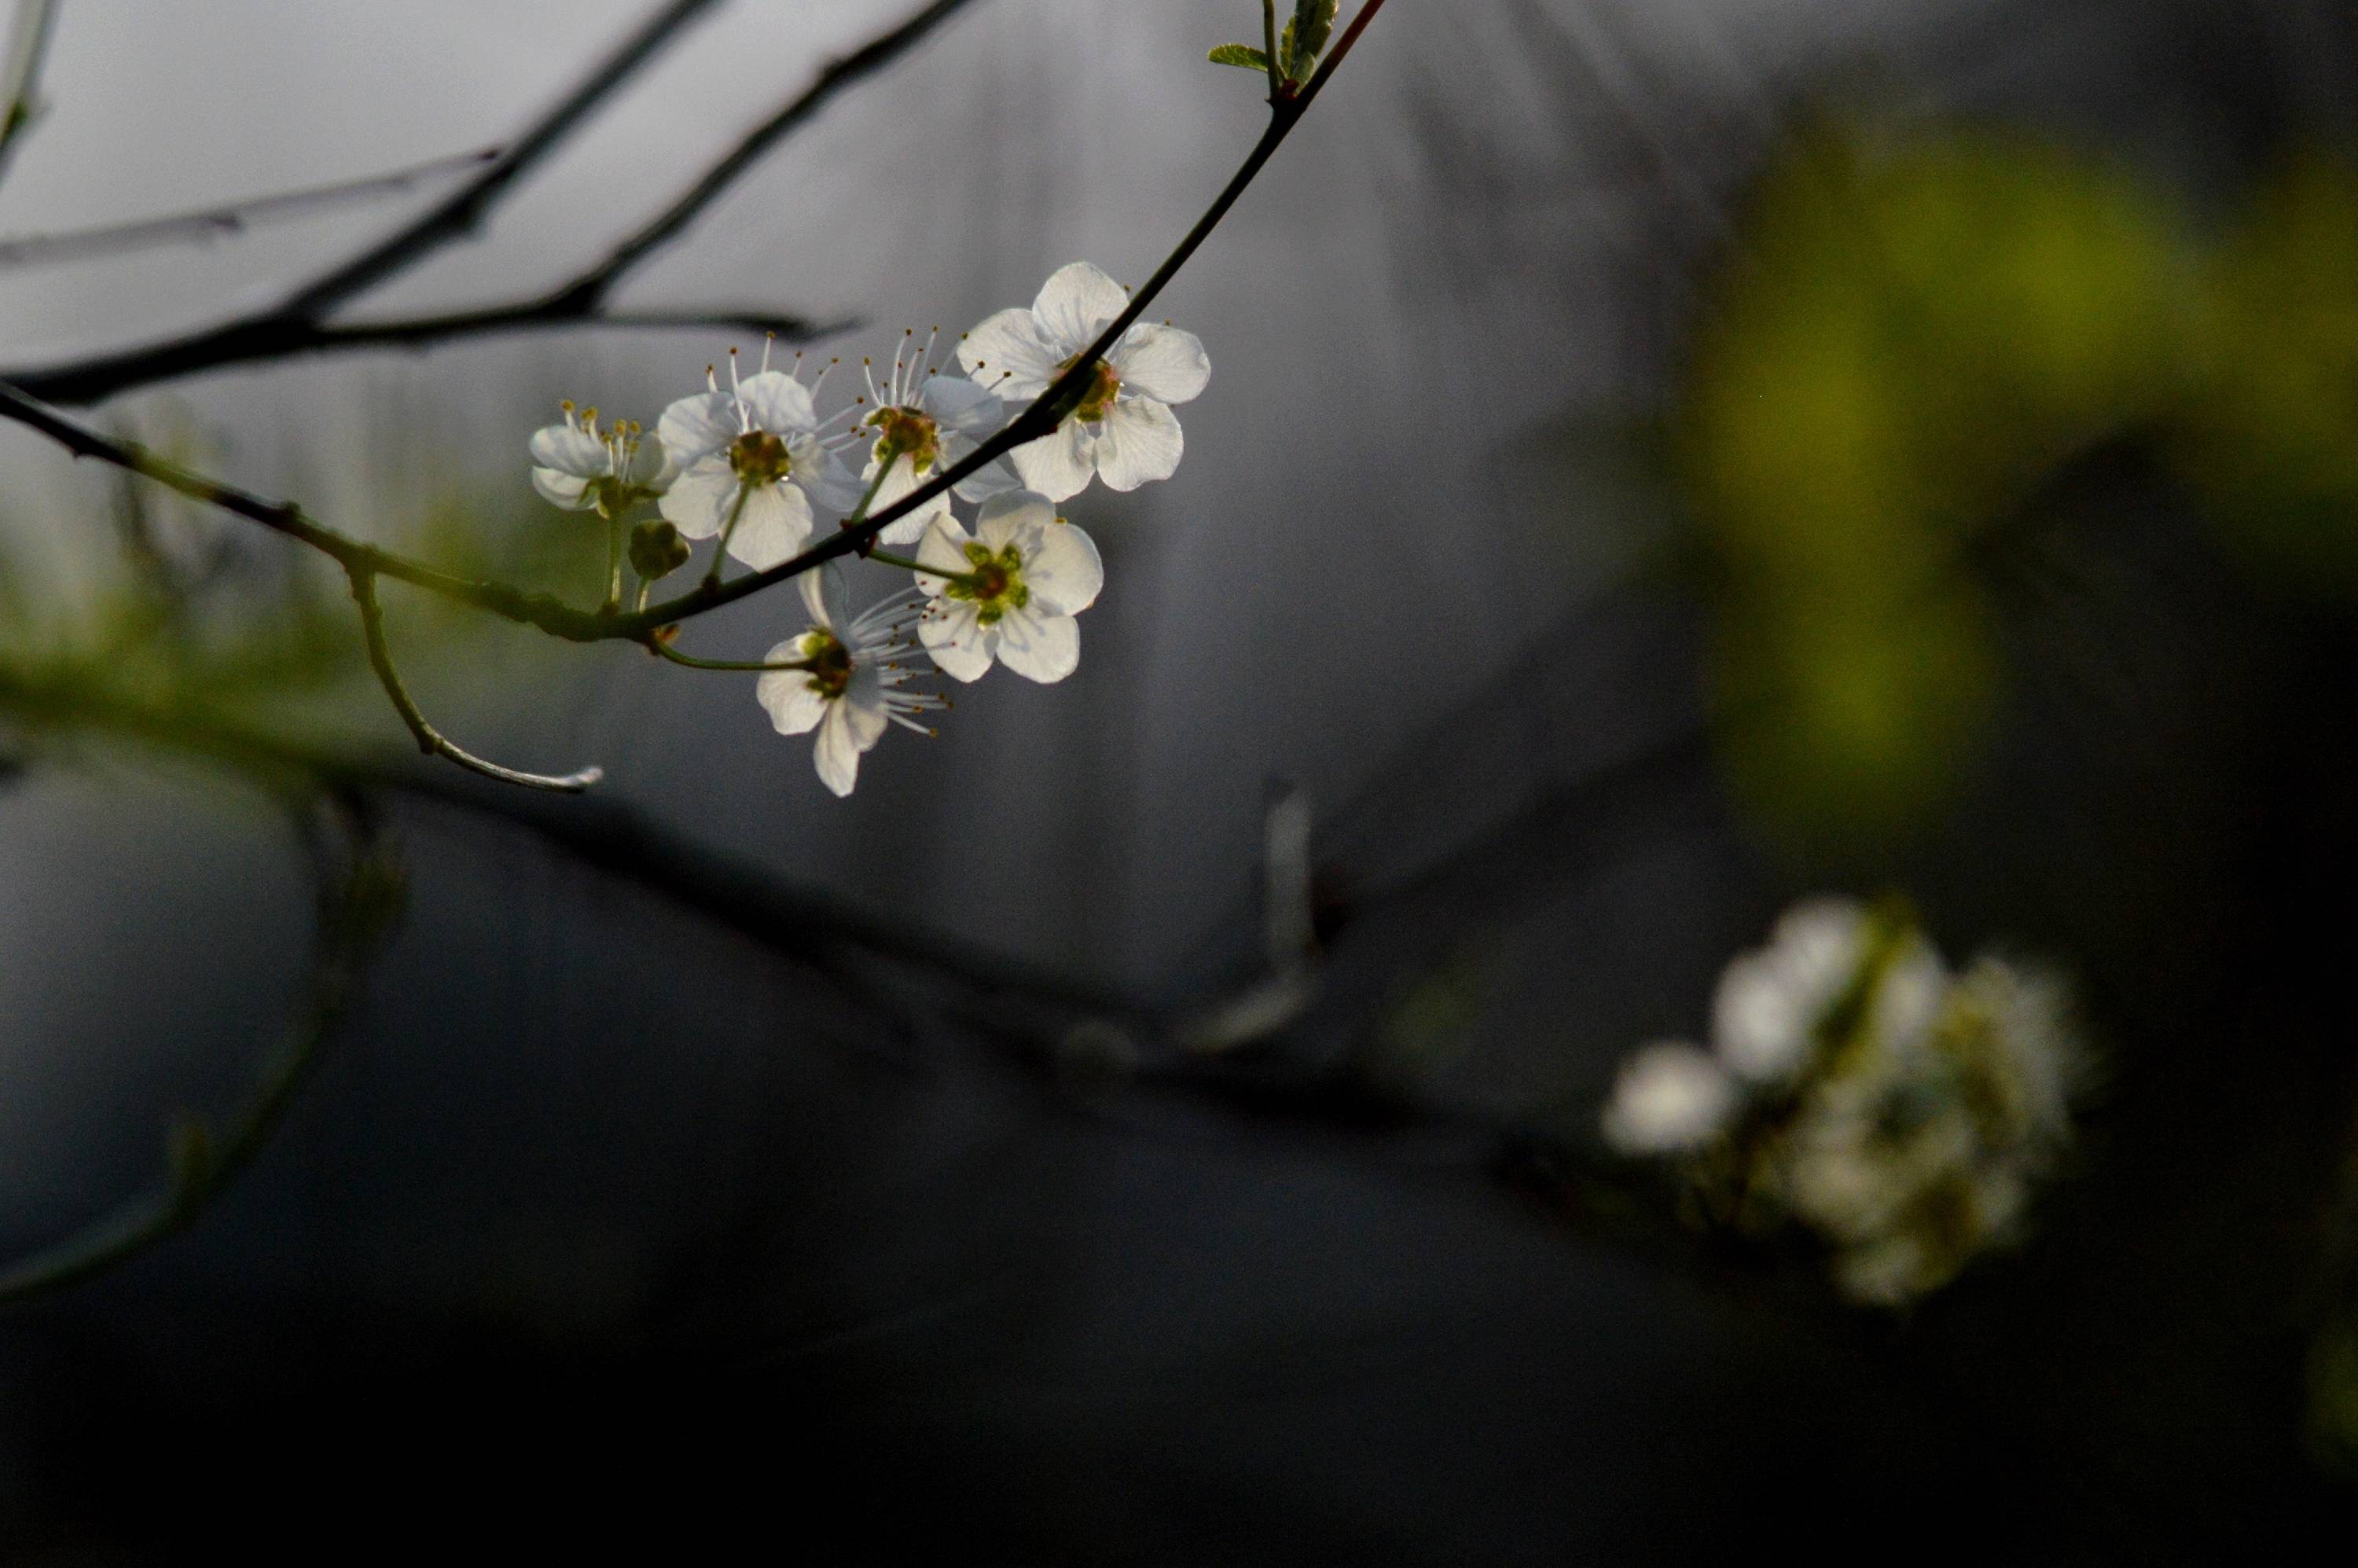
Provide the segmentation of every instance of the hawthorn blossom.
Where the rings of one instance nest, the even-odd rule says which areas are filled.
[[[814,530],[814,507],[842,515],[856,505],[860,491],[834,449],[845,440],[840,432],[829,437],[816,416],[810,393],[795,375],[768,369],[766,350],[763,370],[741,381],[731,353],[731,387],[724,393],[708,371],[708,392],[676,400],[660,417],[657,433],[680,471],[660,502],[661,514],[690,539],[726,535],[729,553],[757,571],[781,563],[799,553]]]
[[[907,590],[855,617],[850,613],[848,589],[841,568],[832,562],[799,577],[798,585],[812,622],[806,633],[772,647],[763,662],[802,666],[768,671],[758,681],[756,694],[781,735],[817,732],[814,758],[819,779],[839,797],[853,793],[862,753],[875,746],[890,722],[931,734],[908,715],[948,706],[939,696],[900,689],[916,674],[894,663],[893,655],[912,648],[905,635],[916,613],[916,595]]]
[[[869,396],[874,406],[860,424],[876,434],[861,480],[875,486],[868,513],[877,514],[914,492],[940,470],[955,466],[1004,423],[1007,410],[999,395],[964,375],[946,374],[932,362],[933,340],[918,351],[912,330],[897,349],[886,381],[881,387],[869,373]],[[1016,487],[1016,480],[995,460],[882,530],[877,538],[888,545],[920,541],[935,518],[951,518],[950,493],[975,503]],[[887,453],[892,454],[892,467],[876,484]]]
[[[919,638],[939,669],[962,681],[977,681],[996,659],[1018,675],[1044,684],[1061,681],[1076,668],[1080,652],[1076,615],[1094,602],[1103,586],[1103,566],[1094,544],[1083,531],[1058,517],[1049,501],[1033,492],[1013,490],[984,502],[970,536],[946,511],[934,518],[918,553],[917,589],[929,597],[917,623]]]
[[[1692,1152],[1717,1133],[1732,1117],[1737,1106],[1736,1085],[1721,1065],[1702,1048],[1685,1042],[1660,1042],[1638,1050],[1622,1067],[1602,1120],[1603,1135],[1615,1150],[1630,1154],[1664,1154]]]
[[[1862,905],[1845,899],[1814,899],[1794,906],[1777,921],[1767,947],[1739,956],[1726,966],[1715,993],[1713,1011],[1714,1044],[1724,1064],[1738,1076],[1755,1082],[1771,1082],[1790,1076],[1804,1065],[1816,1043],[1816,1032],[1827,1012],[1855,976],[1869,944],[1868,916]]]
[[[1211,369],[1200,339],[1167,325],[1141,322],[1130,327],[1094,368],[1093,378],[1078,405],[1053,434],[1014,449],[1011,458],[1025,486],[1056,502],[1076,494],[1097,475],[1115,491],[1127,492],[1174,474],[1184,449],[1181,427],[1169,406],[1195,399],[1207,384]],[[959,360],[976,379],[1012,403],[1033,400],[1076,363],[1105,329],[1130,306],[1126,289],[1088,263],[1073,263],[1050,276],[1031,308],[1002,309],[976,327],[959,347]]]
[[[1798,1224],[1819,1238],[1838,1287],[1855,1301],[1899,1306],[1945,1284],[1978,1257],[2017,1238],[2038,1184],[2052,1174],[2072,1136],[2071,1108],[2086,1074],[2064,987],[2045,974],[1987,956],[1957,975],[1905,911],[1819,898],[1795,906],[1778,921],[1767,947],[1736,957],[1723,974],[1714,1002],[1714,1054],[1683,1044],[1648,1045],[1626,1064],[1602,1119],[1606,1140],[1624,1153],[1685,1158],[1684,1176],[1748,1227]]]
[[[609,518],[619,515],[632,502],[662,494],[675,476],[662,440],[646,446],[642,426],[624,419],[602,427],[597,408],[578,409],[570,399],[561,402],[562,422],[536,430],[527,447],[534,464],[532,478],[536,492],[554,504],[568,510],[593,510]]]

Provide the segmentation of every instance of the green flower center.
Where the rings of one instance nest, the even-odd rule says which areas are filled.
[[[946,596],[976,604],[979,622],[986,627],[997,623],[1009,609],[1022,609],[1029,603],[1029,590],[1022,579],[1021,553],[1011,545],[995,555],[981,542],[970,542],[963,547],[970,567],[964,579],[948,582]]]
[[[774,482],[788,476],[792,470],[792,461],[784,441],[775,434],[756,430],[741,435],[729,449],[731,467],[743,485],[755,486]]]
[[[809,666],[806,673],[809,688],[829,701],[841,697],[849,686],[854,666],[849,651],[840,640],[825,629],[814,629],[802,639],[801,657]]]
[[[914,473],[924,474],[933,467],[939,455],[938,426],[933,418],[910,408],[885,406],[873,412],[865,423],[880,431],[876,455],[881,459],[886,447],[912,460]]]
[[[1114,405],[1122,384],[1120,376],[1108,362],[1099,359],[1092,368],[1092,380],[1075,411],[1075,416],[1086,423],[1099,423]],[[1058,367],[1060,374],[1069,371],[1080,359],[1076,354]]]

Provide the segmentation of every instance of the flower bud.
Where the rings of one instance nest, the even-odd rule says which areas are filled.
[[[654,582],[667,576],[687,563],[693,548],[671,522],[644,522],[633,528],[629,545],[629,559],[633,569],[644,581]]]

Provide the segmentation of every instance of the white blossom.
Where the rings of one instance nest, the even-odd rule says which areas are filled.
[[[796,735],[817,730],[813,759],[820,780],[838,796],[849,796],[856,785],[861,754],[874,747],[890,723],[931,734],[909,715],[947,706],[938,696],[902,689],[915,673],[895,661],[912,648],[906,635],[917,612],[915,593],[907,590],[854,618],[849,610],[848,588],[840,568],[831,562],[802,575],[797,582],[813,623],[806,633],[772,648],[763,662],[806,666],[769,671],[759,679],[756,696],[781,734]]]
[[[594,510],[608,517],[617,515],[633,501],[663,494],[675,474],[661,439],[647,444],[641,425],[624,419],[601,427],[597,408],[579,409],[568,399],[560,404],[562,422],[537,429],[528,443],[534,487],[546,500],[568,510]]]
[[[1195,399],[1206,385],[1211,370],[1200,339],[1168,325],[1140,322],[1130,327],[1095,367],[1094,378],[1078,406],[1055,433],[1015,449],[1011,458],[1025,486],[1056,502],[1076,494],[1097,475],[1116,491],[1127,492],[1174,474],[1184,449],[1180,424],[1169,406]],[[1032,308],[1002,310],[977,326],[959,347],[959,360],[976,379],[1011,403],[1033,400],[1070,368],[1130,304],[1126,289],[1088,263],[1073,263],[1050,276]]]
[[[1725,969],[1713,1003],[1713,1041],[1723,1063],[1740,1078],[1768,1084],[1788,1077],[1804,1066],[1825,1013],[1855,978],[1869,940],[1864,907],[1848,900],[1817,899],[1797,905],[1779,919],[1766,947],[1736,957]]]
[[[876,483],[868,514],[878,514],[914,492],[940,471],[955,466],[1004,424],[1008,412],[1000,395],[967,376],[945,373],[933,362],[933,339],[919,349],[911,332],[898,347],[885,382],[880,385],[869,372],[869,399],[874,406],[860,423],[875,436],[861,479],[863,485]],[[1016,487],[1017,481],[1001,462],[993,461],[882,530],[877,538],[890,546],[919,541],[936,518],[951,518],[950,494],[975,503]],[[893,456],[889,473],[880,466],[888,449]]]
[[[1737,1087],[1712,1054],[1686,1042],[1659,1042],[1638,1050],[1622,1066],[1602,1119],[1602,1132],[1612,1148],[1628,1154],[1667,1154],[1691,1152],[1707,1141],[1725,1126],[1737,1107]]]
[[[1076,670],[1080,654],[1076,615],[1095,601],[1103,585],[1102,564],[1094,544],[1083,531],[1059,518],[1048,500],[1029,491],[1012,491],[984,502],[971,536],[946,512],[934,519],[915,559],[936,571],[917,573],[916,588],[929,597],[918,623],[918,636],[937,666],[958,680],[975,681],[997,660],[1015,673],[1044,684],[1060,681]]]
[[[676,400],[665,410],[657,432],[679,473],[662,499],[660,510],[687,537],[700,539],[728,533],[730,554],[750,568],[761,570],[790,559],[803,549],[814,529],[815,509],[841,516],[858,504],[859,486],[834,449],[846,440],[840,432],[828,436],[816,416],[811,393],[795,374],[767,369],[765,351],[763,370],[740,381],[734,353],[730,355],[731,388],[722,391],[708,371],[707,392]]]

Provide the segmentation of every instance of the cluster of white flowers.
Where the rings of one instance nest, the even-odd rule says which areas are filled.
[[[1118,492],[1172,476],[1184,450],[1174,405],[1194,399],[1209,382],[1209,362],[1198,339],[1166,324],[1136,322],[1110,346],[1053,433],[984,465],[882,529],[875,544],[918,546],[913,558],[870,547],[870,557],[912,572],[912,587],[854,616],[844,570],[831,561],[799,577],[809,628],[770,651],[756,691],[780,733],[816,733],[818,776],[838,795],[855,788],[860,758],[892,723],[925,731],[912,715],[949,705],[937,695],[904,689],[919,672],[904,661],[922,653],[940,673],[971,683],[997,663],[1035,682],[1062,681],[1079,664],[1078,616],[1101,592],[1104,572],[1096,545],[1056,509],[1098,477]],[[956,345],[960,373],[936,361],[936,340],[905,332],[882,378],[867,365],[864,392],[827,416],[817,412],[827,371],[805,384],[800,362],[741,377],[732,351],[727,387],[708,369],[706,389],[671,404],[651,437],[628,420],[601,427],[597,412],[564,405],[564,418],[530,439],[535,487],[552,503],[620,522],[631,506],[652,501],[676,536],[629,553],[643,587],[687,558],[685,541],[716,539],[715,577],[725,556],[760,572],[795,559],[827,519],[849,527],[903,501],[965,460],[1076,365],[1130,302],[1127,290],[1094,265],[1076,262],[1052,275],[1031,308],[996,312]],[[953,502],[976,507],[970,532]]]
[[[1977,1254],[2017,1236],[2034,1183],[2050,1173],[2071,1137],[2071,1100],[2083,1076],[2084,1054],[2069,1023],[2068,998],[2055,979],[1987,956],[1957,975],[1908,917],[1838,899],[1798,904],[1778,922],[1768,945],[1728,964],[1714,998],[1712,1046],[1664,1041],[1638,1051],[1625,1065],[1602,1119],[1606,1139],[1622,1153],[1674,1157],[1729,1218],[1761,1228],[1798,1220],[1832,1248],[1837,1282],[1855,1299],[1886,1305],[1908,1302],[1944,1284]]]

